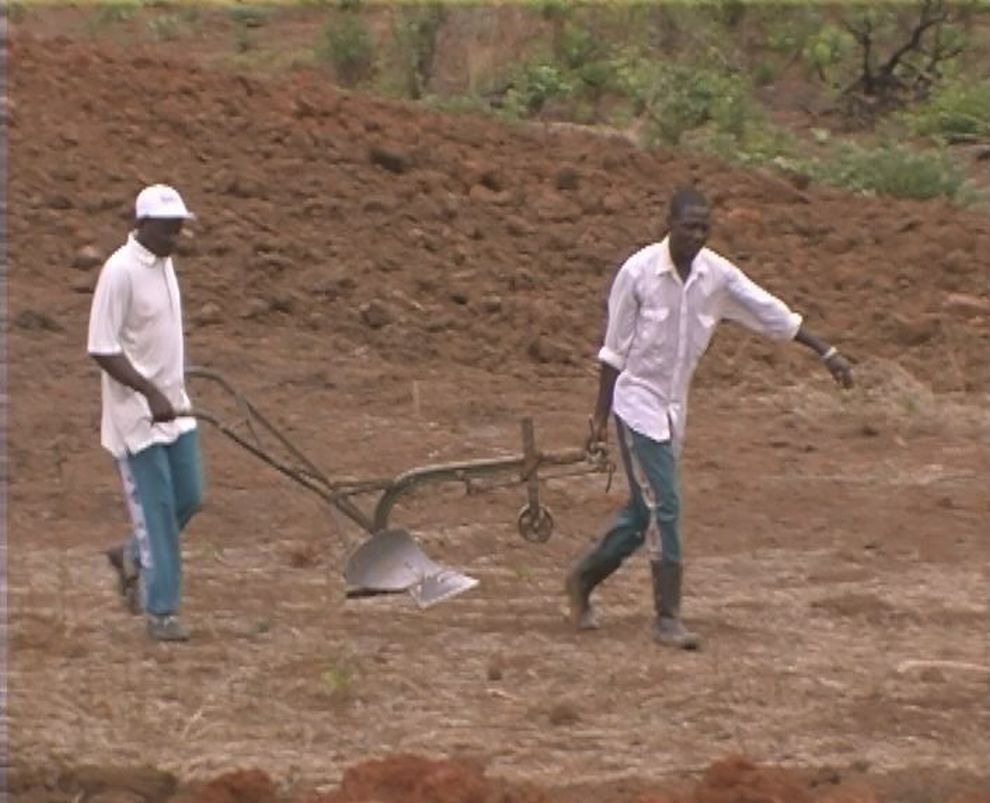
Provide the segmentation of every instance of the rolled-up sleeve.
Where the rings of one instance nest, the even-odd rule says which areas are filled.
[[[621,372],[625,367],[626,361],[635,336],[639,304],[635,289],[635,279],[631,262],[626,262],[616,275],[609,294],[607,326],[603,345],[598,354],[598,359]]]
[[[729,270],[726,286],[726,296],[722,314],[725,318],[736,321],[755,332],[777,340],[789,340],[795,337],[803,321],[803,317],[789,308],[785,303],[759,286],[733,265]]]
[[[130,297],[130,287],[126,273],[121,266],[109,261],[101,271],[93,296],[89,322],[87,348],[88,354],[99,355],[110,355],[122,353],[123,349],[121,343],[120,335]]]

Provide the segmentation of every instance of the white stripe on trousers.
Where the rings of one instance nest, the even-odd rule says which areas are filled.
[[[141,568],[151,568],[153,563],[148,531],[144,513],[135,479],[127,458],[123,457],[117,460],[125,497],[133,528],[133,533],[137,541]]]
[[[649,481],[647,474],[638,457],[634,447],[632,432],[628,426],[623,423],[622,427],[624,439],[630,456],[633,478],[649,510],[649,523],[644,535],[647,551],[652,560],[662,560],[662,542],[659,531],[659,502]]]

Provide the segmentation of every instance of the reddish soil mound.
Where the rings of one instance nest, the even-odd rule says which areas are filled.
[[[699,781],[670,785],[635,794],[594,789],[576,790],[548,790],[489,778],[480,764],[466,760],[434,760],[415,755],[399,754],[361,763],[346,770],[338,790],[328,794],[282,793],[266,773],[258,769],[232,771],[177,791],[174,777],[150,768],[127,769],[90,767],[45,775],[11,776],[9,788],[12,801],[47,801],[51,803],[83,799],[97,803],[876,803],[880,800],[901,801],[903,797],[879,798],[871,784],[861,780],[843,781],[835,775],[824,781],[789,769],[758,765],[738,755],[712,764]],[[954,795],[948,800],[925,796],[934,803],[989,803],[990,795],[975,790]]]
[[[339,792],[306,800],[302,803],[364,803],[369,800],[378,803],[549,803],[553,799],[544,792],[516,787],[486,778],[483,766],[464,760],[445,760],[435,761],[412,755],[397,755],[363,763],[346,770]]]
[[[709,768],[701,783],[690,798],[693,803],[736,803],[740,801],[776,803],[811,803],[812,797],[807,790],[807,784],[794,773],[785,769],[759,767],[739,756],[718,763]]]
[[[181,803],[275,803],[279,798],[274,782],[265,772],[256,769],[235,771],[218,776],[187,795],[180,798]]]
[[[44,337],[50,329],[82,332],[99,259],[119,244],[130,219],[134,194],[146,182],[161,180],[177,184],[201,218],[180,259],[190,322],[198,343],[269,337],[283,329],[305,328],[325,339],[327,351],[364,347],[372,358],[405,364],[455,362],[512,372],[592,366],[608,276],[631,250],[661,234],[666,201],[675,185],[693,180],[712,195],[720,217],[713,244],[808,316],[809,322],[858,357],[889,357],[941,387],[980,389],[988,335],[985,310],[954,305],[948,294],[976,297],[984,291],[981,255],[990,251],[990,226],[984,216],[962,213],[947,204],[852,198],[835,190],[796,187],[781,178],[732,170],[706,158],[684,158],[666,150],[640,151],[628,143],[576,131],[502,125],[486,117],[440,115],[416,106],[343,93],[315,73],[295,72],[270,80],[250,79],[142,54],[139,44],[125,52],[68,40],[38,41],[16,35],[11,46],[9,228],[14,336]],[[780,361],[797,371],[816,370],[812,360],[755,339],[714,350],[702,380],[734,383],[744,377],[780,381]],[[764,358],[737,362],[741,347]]]

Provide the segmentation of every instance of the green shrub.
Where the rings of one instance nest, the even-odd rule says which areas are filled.
[[[827,24],[807,39],[801,52],[804,62],[824,81],[834,81],[835,70],[842,65],[847,65],[857,46],[854,37],[848,31],[833,24]]]
[[[615,71],[611,61],[603,59],[586,63],[573,72],[579,86],[593,96],[598,96],[612,88],[615,82]]]
[[[729,162],[749,167],[770,165],[784,169],[800,172],[800,167],[795,156],[797,149],[794,136],[784,129],[765,123],[757,123],[753,121],[746,128],[741,137],[711,129],[705,129],[693,132],[685,137],[685,145],[714,155]]]
[[[94,18],[91,22],[91,27],[105,26],[128,21],[133,18],[137,10],[137,4],[128,0],[104,0],[97,4]]]
[[[619,51],[611,61],[614,77],[614,87],[618,92],[631,100],[635,116],[643,113],[650,103],[655,76],[658,70],[656,62],[649,59],[636,48],[626,47]]]
[[[557,57],[567,69],[577,69],[590,62],[604,57],[607,53],[603,41],[595,36],[585,28],[570,22],[564,26],[559,43]]]
[[[904,119],[914,133],[953,142],[983,140],[990,136],[990,85],[984,80],[960,80],[948,83],[935,92],[927,101],[904,115]]]
[[[195,6],[184,6],[179,12],[179,16],[183,23],[189,26],[195,26],[199,24],[201,20],[201,9]]]
[[[404,8],[398,13],[393,29],[395,55],[399,65],[404,94],[414,99],[422,98],[431,77],[436,51],[437,35],[447,16],[448,9],[440,3],[431,3],[409,8]]]
[[[540,16],[545,20],[551,21],[556,20],[563,20],[570,16],[572,12],[572,6],[569,0],[540,0],[537,5],[539,10]]]
[[[250,28],[256,28],[264,26],[273,12],[271,9],[253,6],[235,6],[229,10],[230,18],[239,26]]]
[[[823,28],[820,10],[811,5],[785,8],[771,4],[753,8],[754,15],[758,17],[763,35],[763,45],[768,51],[790,58],[793,54],[803,52],[810,38]]]
[[[331,64],[339,81],[346,86],[354,86],[368,79],[374,70],[375,50],[367,24],[357,15],[347,14],[337,20],[328,22],[321,31],[320,41],[317,47],[318,58]]]
[[[734,30],[742,23],[746,13],[746,4],[745,0],[718,0],[714,9],[717,17],[722,24],[730,30]]]
[[[904,198],[929,199],[939,196],[956,197],[965,189],[965,178],[944,151],[917,151],[898,145],[884,145],[871,149],[844,143],[826,158],[809,162],[805,166],[807,173],[817,180],[861,192],[870,192]]]
[[[516,84],[506,95],[506,107],[510,114],[523,117],[539,113],[549,100],[566,98],[571,95],[574,87],[564,71],[554,64],[542,61],[526,64],[521,70]]]
[[[27,9],[24,0],[12,0],[8,2],[6,14],[9,20],[15,23],[22,21],[27,17]]]
[[[424,102],[436,109],[447,113],[458,114],[491,113],[491,107],[483,98],[473,94],[444,95],[431,95],[423,98]]]
[[[748,83],[740,76],[705,68],[682,65],[664,65],[655,73],[647,102],[649,121],[648,139],[677,145],[686,132],[711,124],[718,132],[739,138],[743,136],[746,126],[757,114]]]
[[[179,38],[182,28],[182,19],[177,15],[163,15],[154,17],[147,22],[147,27],[150,34],[153,38],[159,41],[172,41]]]
[[[753,82],[756,86],[763,87],[773,83],[776,77],[777,72],[774,66],[769,61],[761,60],[753,67]]]

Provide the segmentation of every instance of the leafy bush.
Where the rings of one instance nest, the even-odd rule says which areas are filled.
[[[649,121],[649,139],[677,145],[685,133],[710,124],[719,132],[741,138],[744,134],[747,125],[757,114],[748,83],[741,76],[706,68],[683,65],[660,65],[654,75],[647,102]]]
[[[435,95],[426,96],[422,100],[437,110],[452,114],[464,114],[491,113],[491,105],[478,95],[470,94],[446,95],[445,96]]]
[[[24,0],[11,0],[7,5],[6,15],[9,20],[16,23],[24,20],[27,15],[27,9]]]
[[[353,14],[346,14],[337,21],[332,20],[324,26],[317,49],[317,57],[331,64],[339,81],[346,86],[354,86],[368,79],[374,70],[375,54],[374,45],[367,25],[363,19]]]
[[[180,37],[182,29],[182,18],[177,15],[163,15],[154,17],[148,21],[147,26],[149,32],[152,37],[159,41],[172,41]]]
[[[634,115],[642,114],[650,103],[657,65],[636,48],[626,47],[618,52],[612,59],[612,66],[614,73],[614,86],[617,91],[632,101]]]
[[[590,62],[601,58],[607,54],[603,42],[585,28],[569,22],[563,29],[559,44],[558,60],[562,61],[565,67],[571,69],[577,69]]]
[[[912,131],[920,135],[938,138],[950,142],[958,142],[985,139],[990,136],[990,85],[985,81],[959,79],[946,84],[938,90],[925,102],[903,116]]]
[[[822,29],[823,22],[820,9],[811,4],[794,6],[785,10],[776,5],[768,4],[755,8],[752,13],[758,18],[759,28],[762,32],[764,47],[769,51],[789,58],[796,53],[800,53],[806,48],[808,41]]]
[[[742,22],[746,13],[746,4],[745,0],[719,0],[715,5],[714,10],[719,21],[726,27],[731,30],[736,29]]]
[[[396,53],[401,71],[405,94],[414,99],[422,98],[431,77],[436,51],[437,35],[447,16],[447,8],[440,3],[430,3],[402,9],[399,13],[393,28]]]
[[[256,28],[264,26],[273,12],[267,8],[255,6],[243,6],[239,5],[232,8],[228,12],[233,22],[239,26],[250,28]]]
[[[91,22],[91,27],[105,26],[125,22],[133,18],[138,9],[138,5],[130,0],[103,0],[96,5],[95,17]]]
[[[610,56],[610,46],[605,38],[574,22],[568,21],[561,27],[559,37],[555,37],[554,48],[555,56],[552,64],[558,65],[564,82],[569,86],[569,91],[576,95],[584,96],[596,100],[612,87],[615,71]]]
[[[562,20],[567,18],[571,14],[572,10],[571,4],[566,0],[543,0],[537,3],[540,15],[544,20]]]
[[[842,65],[846,65],[855,52],[856,46],[855,39],[848,31],[833,24],[826,24],[817,32],[806,40],[802,52],[802,59],[823,81],[835,81],[835,71]]]
[[[563,70],[554,64],[543,61],[538,61],[525,65],[521,70],[516,84],[506,95],[506,109],[518,116],[525,116],[539,113],[548,101],[567,97],[573,92],[573,85]]]
[[[710,129],[690,133],[685,138],[685,145],[714,155],[729,162],[749,167],[769,165],[797,172],[802,172],[796,156],[797,149],[794,136],[785,130],[765,123],[757,124],[753,122],[747,126],[742,136],[738,137],[731,134]]]
[[[965,178],[944,151],[915,151],[899,145],[883,145],[872,149],[844,143],[825,159],[807,162],[804,166],[806,172],[816,180],[858,191],[871,192],[905,198],[929,199],[942,195],[949,197],[958,197],[965,188]]]

